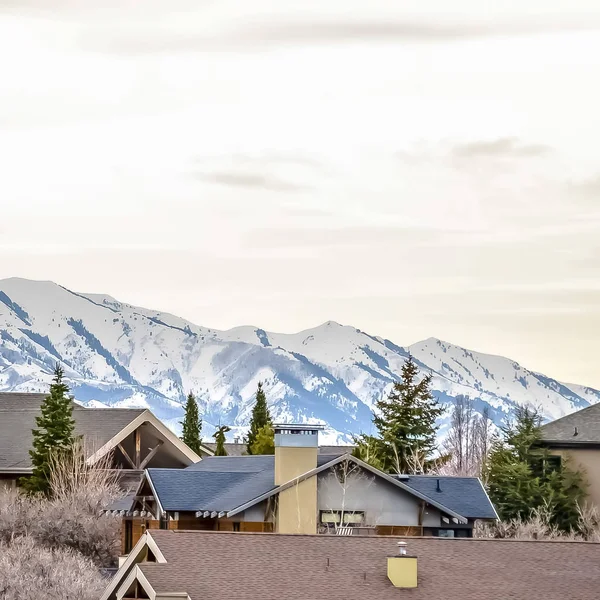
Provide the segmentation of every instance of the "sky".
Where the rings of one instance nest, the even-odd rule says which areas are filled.
[[[269,331],[295,332],[332,319],[404,345],[432,336],[476,350],[509,356],[530,368],[562,380],[600,387],[597,348],[600,331],[600,5],[596,0],[454,1],[450,13],[447,0],[144,0],[0,0],[0,166],[0,278],[15,276],[54,281],[77,291],[109,294],[122,301],[172,313],[213,329],[253,324]]]

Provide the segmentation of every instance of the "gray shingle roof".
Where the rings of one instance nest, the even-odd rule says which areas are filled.
[[[40,406],[46,395],[38,394],[0,393],[0,469],[21,469],[25,472],[31,468],[29,452],[32,446],[32,431],[36,426],[35,417],[39,415]],[[144,409],[112,409],[108,408],[94,409],[88,409],[74,403],[75,432],[79,435],[83,435],[91,449],[97,450],[116,435],[120,431],[146,410]]]
[[[148,469],[148,475],[164,510],[169,511],[228,511],[238,507],[275,488],[273,475],[273,471],[251,472],[241,472],[231,471],[219,472],[210,470]]]
[[[319,536],[150,530],[150,534],[166,559],[167,564],[145,563],[138,565],[156,593],[186,592],[192,600],[260,600],[278,598],[289,600],[439,600],[563,600],[569,598],[580,600],[596,600],[598,596],[598,564],[600,560],[600,545],[590,543],[525,541],[482,539],[405,538],[409,554],[418,556],[418,587],[410,590],[395,589],[387,577],[387,557],[397,553],[397,538],[389,536]]]
[[[403,483],[429,497],[448,508],[469,519],[496,519],[497,515],[487,495],[478,478],[472,477],[411,476],[407,479],[401,479]],[[439,481],[441,492],[437,491]]]
[[[255,473],[262,471],[269,470],[274,479],[274,455],[252,455],[250,456],[207,457],[198,463],[189,466],[185,470],[224,472],[240,472],[238,473],[251,472]],[[317,460],[317,466],[319,467],[333,460],[336,456],[326,455],[318,455]]]
[[[334,456],[338,456],[347,453],[351,453],[355,446],[341,445],[331,445],[329,446],[319,446],[319,454]],[[225,449],[229,457],[230,456],[240,456],[245,455],[247,451],[247,447],[245,443],[225,443]],[[203,445],[214,452],[216,448],[216,443],[208,442],[203,442]]]
[[[582,443],[596,443],[600,444],[600,403],[583,409],[542,426],[542,436],[543,440],[577,444]],[[574,434],[577,428],[577,435]]]
[[[163,509],[171,511],[191,511],[206,510],[228,512],[276,489],[274,485],[274,455],[263,456],[210,457],[184,470],[160,469],[150,469],[152,480]],[[401,482],[436,503],[468,519],[495,519],[497,516],[491,503],[479,480],[471,477],[453,477],[401,476]],[[323,467],[335,460],[336,456],[318,455],[316,468]],[[437,491],[438,479],[442,492]]]
[[[246,444],[242,443],[225,443],[225,449],[228,456],[241,456],[247,453],[247,449]],[[210,442],[203,442],[203,445],[208,448],[214,452],[216,449],[216,443]]]

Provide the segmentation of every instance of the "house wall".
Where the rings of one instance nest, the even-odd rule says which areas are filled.
[[[242,513],[233,517],[233,521],[256,522],[264,522],[267,508],[267,502],[265,501],[251,507]]]
[[[575,469],[584,471],[586,480],[589,485],[587,489],[588,497],[588,502],[600,509],[600,449],[588,448],[590,449],[550,449],[551,454],[560,456],[564,459],[570,460],[570,466]]]
[[[409,493],[386,481],[378,478],[365,471],[349,474],[342,483],[332,471],[326,471],[318,475],[318,512],[330,510],[365,511],[365,526],[388,526],[419,527],[423,525],[439,528],[441,520],[439,511],[433,507],[427,506],[422,516],[424,521],[420,523],[420,501]]]

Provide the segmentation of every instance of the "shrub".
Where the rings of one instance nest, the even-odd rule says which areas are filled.
[[[38,600],[42,598],[49,600],[97,600],[107,584],[107,580],[101,575],[94,563],[73,550],[61,548],[52,549],[41,547],[32,536],[15,537],[10,543],[0,542],[0,597],[4,600]]]

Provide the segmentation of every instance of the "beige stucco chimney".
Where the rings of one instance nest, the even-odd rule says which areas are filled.
[[[417,571],[417,557],[408,555],[406,542],[400,541],[398,544],[398,555],[388,557],[387,571],[388,577],[392,584],[397,588],[416,588],[418,584]]]
[[[283,485],[316,468],[318,452],[318,433],[322,426],[308,425],[275,425],[275,470],[274,481],[275,485]],[[277,532],[282,533],[294,533],[315,534],[317,529],[317,477],[311,477],[279,493],[277,517]]]

